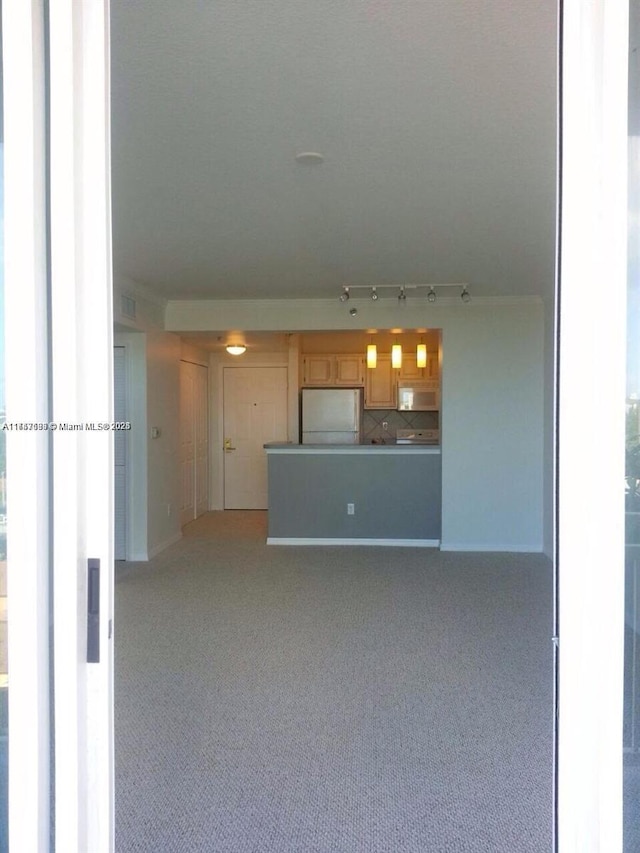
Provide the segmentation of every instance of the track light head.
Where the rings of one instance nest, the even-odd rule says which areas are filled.
[[[471,301],[471,296],[466,287],[466,286],[462,288],[461,298],[464,303],[467,303]]]
[[[406,301],[406,295],[404,286],[400,286],[400,291],[398,297],[400,304],[404,304]]]
[[[353,307],[349,309],[349,314],[353,317],[355,317],[357,314],[357,308]]]
[[[349,287],[345,286],[344,288],[343,286],[343,292],[339,297],[341,302],[346,302],[350,299]]]
[[[433,287],[430,287],[429,292],[428,290],[427,298],[428,302],[433,303],[436,301],[437,296],[435,291]]]
[[[377,289],[376,287],[372,287],[371,292],[371,300],[374,301],[378,300],[378,296]]]

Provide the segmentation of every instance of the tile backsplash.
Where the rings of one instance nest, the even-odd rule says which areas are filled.
[[[402,412],[394,410],[364,410],[363,415],[363,443],[381,442],[385,439],[391,441],[395,440],[397,430],[410,428],[421,429],[439,429],[439,412],[427,412],[423,411],[413,412]],[[382,423],[387,423],[386,430]]]

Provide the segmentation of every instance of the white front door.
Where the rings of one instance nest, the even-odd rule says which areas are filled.
[[[224,509],[266,509],[268,504],[267,487],[267,463],[264,443],[287,440],[287,367],[282,367],[224,368]]]

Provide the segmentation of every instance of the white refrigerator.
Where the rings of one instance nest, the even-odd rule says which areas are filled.
[[[302,444],[358,444],[361,439],[361,420],[363,405],[363,388],[323,389],[304,388],[301,393]]]

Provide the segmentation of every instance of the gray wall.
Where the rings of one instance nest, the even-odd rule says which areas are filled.
[[[269,537],[395,539],[440,539],[441,459],[439,454],[420,454],[398,453],[390,449],[374,453],[356,453],[349,455],[313,455],[296,452],[268,455],[269,499]],[[355,515],[347,515],[347,503],[355,503]]]

